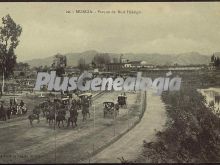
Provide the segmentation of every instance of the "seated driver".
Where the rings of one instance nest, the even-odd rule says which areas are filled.
[[[20,105],[22,108],[24,105],[24,104],[23,100],[21,100]]]

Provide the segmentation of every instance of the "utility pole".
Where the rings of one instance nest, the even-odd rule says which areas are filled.
[[[56,127],[56,107],[57,109],[55,100],[54,98],[54,106],[55,116],[54,125],[55,139],[55,163],[56,161],[56,129],[55,131]]]
[[[116,133],[115,126],[115,107],[114,110],[114,115],[113,113],[114,119],[114,137]]]
[[[127,108],[127,114],[128,126],[128,131],[129,129],[129,108]]]
[[[95,132],[95,105],[93,105],[93,119],[94,117],[93,122],[93,132]],[[93,142],[93,154],[95,149],[95,144]]]

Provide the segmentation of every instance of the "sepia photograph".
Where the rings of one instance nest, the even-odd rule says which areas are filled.
[[[220,163],[220,29],[220,2],[207,2],[0,2],[0,164],[30,164],[119,163]]]

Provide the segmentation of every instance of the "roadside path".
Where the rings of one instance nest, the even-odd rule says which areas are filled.
[[[117,141],[96,155],[92,157],[89,161],[92,163],[121,163],[119,159],[117,158],[123,158],[129,161],[131,161],[138,157],[137,156],[141,154],[143,142],[143,140],[150,141],[154,141],[155,139],[155,135],[156,131],[162,130],[166,121],[166,116],[164,103],[162,101],[160,96],[156,96],[152,94],[153,93],[149,91],[146,98],[147,99],[147,103],[146,110],[140,122],[131,130]]]

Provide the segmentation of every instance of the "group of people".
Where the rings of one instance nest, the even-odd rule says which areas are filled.
[[[23,100],[19,101],[21,102],[19,103],[18,104],[16,98],[12,98],[14,99],[10,99],[9,104],[8,108],[7,106],[6,108],[5,103],[4,101],[1,101],[0,110],[0,120],[6,121],[7,119],[11,119],[11,116],[14,115],[21,115],[26,113],[27,111],[26,106],[25,108],[25,104]]]
[[[62,122],[66,121],[68,127],[72,122],[72,127],[74,122],[76,127],[77,125],[78,109],[80,109],[79,103],[77,100],[73,99],[72,102],[70,101],[67,103],[62,102],[58,99],[55,99],[53,102],[49,100],[45,101],[38,106],[37,106],[33,109],[33,113],[30,115],[29,116],[30,124],[32,125],[33,120],[38,120],[39,123],[40,121],[40,115],[41,111],[43,113],[43,117],[45,117],[47,122],[49,123],[49,125],[55,121],[55,122],[60,128],[60,123],[61,121],[64,127],[64,123]]]

